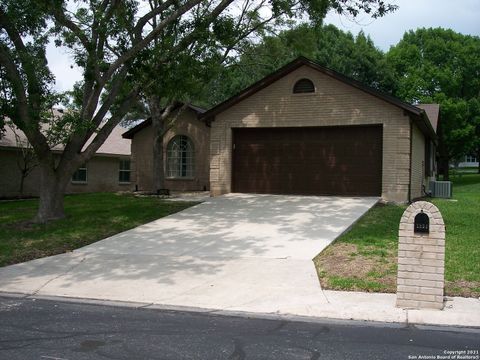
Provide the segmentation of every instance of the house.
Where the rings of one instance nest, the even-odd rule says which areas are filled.
[[[475,155],[473,154],[468,154],[470,155],[465,155],[456,165],[456,167],[461,168],[475,167],[478,168],[479,166],[479,161]]]
[[[209,171],[210,129],[205,121],[199,120],[199,116],[206,111],[202,108],[189,104],[184,107],[177,106],[172,115],[176,117],[174,124],[164,135],[163,148],[165,172],[165,188],[174,191],[200,191],[209,189]],[[137,190],[152,192],[156,191],[153,178],[153,133],[152,122],[149,118],[123,134],[124,138],[131,139],[131,144],[133,180]]]
[[[130,140],[122,138],[121,134],[127,129],[117,126],[97,152],[93,158],[76,171],[66,189],[66,193],[107,192],[132,190],[130,162]],[[7,126],[4,133],[0,139],[0,172],[2,176],[0,180],[0,198],[11,198],[21,196],[38,196],[38,186],[39,170],[32,155],[33,153],[24,134],[19,130]],[[22,169],[26,165],[31,169],[25,179],[22,187]],[[55,146],[52,151],[59,155],[62,151],[62,146]]]
[[[430,178],[434,176],[435,167],[436,119],[430,119],[426,110],[406,103],[321,66],[304,58],[299,58],[201,115],[211,125],[210,172],[210,187],[213,195],[235,192],[361,196],[380,196],[387,201],[404,202],[423,196]]]
[[[435,176],[436,166],[435,161],[436,129],[438,121],[438,104],[429,104],[414,106],[353,80],[304,58],[299,58],[208,111],[191,106],[164,138],[164,148],[167,179],[166,187],[175,190],[198,190],[209,188],[213,196],[232,192],[251,193],[357,196],[381,196],[385,201],[406,202],[425,195],[430,179]],[[146,121],[123,135],[132,140],[132,162],[136,173],[134,178],[140,189],[152,189],[152,132],[150,124]]]

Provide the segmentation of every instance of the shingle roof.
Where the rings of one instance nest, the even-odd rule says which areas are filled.
[[[151,117],[143,121],[127,131],[121,135],[126,139],[132,139],[136,133],[145,128],[151,125],[152,121]],[[206,110],[200,107],[190,104],[186,104],[186,107],[191,109],[193,111],[200,115],[206,112]],[[179,103],[176,108],[180,107],[180,106],[184,104],[180,103]]]
[[[116,126],[112,131],[110,135],[101,146],[96,153],[98,155],[131,155],[131,141],[122,137],[122,133],[124,133],[126,129],[120,126]],[[26,146],[28,142],[23,132],[17,128],[12,129],[11,127],[7,126],[5,128],[5,132],[0,139],[0,147],[7,147],[16,148]],[[52,149],[56,151],[62,151],[64,146],[58,145]],[[93,135],[92,138],[85,144],[84,149],[90,144],[93,139]]]
[[[417,104],[415,106],[424,110],[428,117],[435,132],[437,131],[437,127],[438,125],[440,108],[439,104]]]
[[[106,140],[100,147],[96,153],[96,154],[115,155],[131,155],[131,141],[122,137],[122,135],[126,129],[119,125],[114,128],[109,136]],[[93,138],[93,137],[85,144],[84,148],[89,145]]]

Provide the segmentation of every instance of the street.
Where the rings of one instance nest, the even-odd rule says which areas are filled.
[[[464,359],[479,359],[480,343],[480,329],[435,328],[359,322],[306,322],[213,315],[213,314],[101,305],[25,298],[0,297],[0,359],[168,359],[395,359],[419,359],[421,355],[454,359],[461,359],[456,354],[465,354]],[[463,351],[473,351],[470,355]]]

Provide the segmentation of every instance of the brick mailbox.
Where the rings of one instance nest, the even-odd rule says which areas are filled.
[[[442,216],[436,206],[428,202],[418,201],[410,205],[405,211],[400,221],[399,234],[398,261],[397,292],[397,307],[408,308],[424,308],[443,309],[444,283],[445,241],[445,227]]]

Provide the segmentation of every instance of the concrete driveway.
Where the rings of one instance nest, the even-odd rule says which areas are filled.
[[[178,213],[135,228],[69,253],[32,261],[0,269],[0,291],[37,295],[58,296],[125,301],[226,310],[310,315],[316,307],[328,302],[321,290],[312,259],[377,202],[378,198],[359,198],[231,194],[211,199],[201,204]]]

